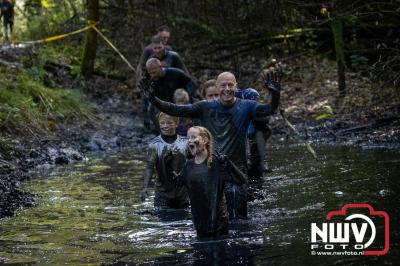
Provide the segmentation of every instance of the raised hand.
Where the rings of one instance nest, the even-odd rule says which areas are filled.
[[[143,81],[143,85],[141,80],[140,90],[141,89],[143,93],[146,98],[154,98],[155,94],[155,83],[153,81],[149,80],[147,81]]]
[[[276,63],[275,65],[268,68],[263,74],[262,80],[263,84],[263,86],[271,92],[280,92],[281,88],[281,84],[280,83],[283,75],[282,73],[282,69],[279,63]]]

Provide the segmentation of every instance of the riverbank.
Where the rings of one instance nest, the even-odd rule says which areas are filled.
[[[28,129],[16,131],[1,131],[0,184],[0,217],[14,215],[18,208],[34,205],[34,195],[23,192],[20,188],[21,182],[29,178],[29,171],[39,168],[48,168],[54,165],[67,164],[87,160],[88,154],[101,154],[135,148],[145,149],[149,141],[154,135],[146,133],[141,122],[140,100],[133,86],[134,82],[116,80],[97,76],[87,81],[77,80],[62,68],[51,71],[59,76],[51,77],[60,84],[69,84],[71,88],[81,91],[86,95],[90,116],[79,119],[73,119],[51,124],[51,129],[40,133]],[[315,145],[322,144],[359,146],[366,149],[400,149],[400,121],[396,113],[398,107],[389,104],[385,108],[369,110],[365,105],[365,98],[356,95],[371,89],[372,84],[364,80],[358,75],[349,75],[348,94],[341,103],[337,101],[336,84],[333,80],[335,73],[330,63],[325,62],[321,64],[326,71],[317,70],[316,62],[311,69],[316,74],[313,78],[300,76],[304,71],[296,70],[296,63],[291,61],[291,69],[287,72],[294,73],[285,80],[281,99],[281,108],[288,119],[295,127],[301,139],[306,139]],[[274,133],[269,143],[284,142],[292,138],[297,138],[278,113],[272,117],[270,123]]]

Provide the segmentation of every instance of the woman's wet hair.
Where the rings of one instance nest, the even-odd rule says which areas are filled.
[[[208,88],[216,86],[216,81],[215,79],[211,79],[207,81],[201,86],[201,95],[203,98],[204,100],[206,97],[206,93]]]
[[[174,123],[178,125],[179,123],[179,117],[171,116],[165,113],[161,112],[160,113],[158,116],[158,118],[159,122],[162,118],[172,119],[174,122]]]
[[[203,127],[198,126],[194,126],[188,130],[195,129],[199,132],[199,134],[203,139],[207,139],[205,146],[208,153],[207,166],[210,168],[212,164],[212,160],[213,158],[212,154],[213,150],[213,141],[214,139],[210,131],[207,129]]]

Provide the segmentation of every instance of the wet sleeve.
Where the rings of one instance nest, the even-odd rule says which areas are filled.
[[[197,101],[201,99],[201,98],[198,93],[198,87],[192,79],[190,79],[187,83],[185,87],[185,89],[188,93],[192,101]]]
[[[268,125],[269,123],[270,116],[266,115],[267,116],[258,116],[256,113],[256,117],[252,119],[252,121],[258,131],[259,130],[264,131],[269,129]]]
[[[149,98],[152,104],[156,107],[161,111],[166,113],[172,116],[181,117],[183,117],[200,118],[202,114],[202,108],[203,110],[205,103],[206,105],[206,101],[202,101],[187,105],[178,105],[164,101],[163,101],[156,97],[151,97],[153,98]]]
[[[177,175],[176,180],[176,186],[185,186],[187,187],[186,179],[187,173],[187,164],[185,164],[183,168],[179,174]]]
[[[256,108],[255,113],[253,113],[253,117],[259,116],[258,117],[269,115],[271,115],[275,113],[279,105],[280,99],[280,92],[273,92],[272,95],[270,104],[258,104]]]
[[[228,177],[229,175],[230,180],[227,181],[232,181],[240,185],[248,182],[246,174],[243,173],[231,160],[227,159],[226,167],[225,168],[229,174]]]
[[[148,149],[147,156],[146,160],[147,164],[143,177],[144,179],[143,183],[143,187],[147,187],[149,183],[149,182],[152,178],[154,173],[156,158],[156,152],[155,148],[150,145]]]

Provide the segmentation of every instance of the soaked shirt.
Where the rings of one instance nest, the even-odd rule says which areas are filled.
[[[246,164],[247,160],[246,150],[247,132],[250,121],[255,118],[257,113],[262,113],[266,115],[274,113],[278,106],[279,102],[279,94],[273,95],[271,104],[261,104],[251,100],[237,99],[233,105],[228,107],[224,107],[219,100],[202,101],[189,105],[177,105],[161,101],[157,98],[151,99],[154,105],[160,110],[170,115],[196,118],[200,120],[200,124],[211,132],[214,138],[214,149],[220,154],[225,154],[236,164]]]
[[[158,80],[154,80],[155,96],[159,98],[164,101],[173,102],[173,96],[176,89],[181,88],[185,89],[188,93],[191,99],[197,98],[197,87],[190,77],[181,70],[176,68],[164,68],[164,73],[163,77],[159,78]]]
[[[231,181],[230,176],[218,160],[214,159],[212,166],[209,169],[206,161],[200,164],[196,164],[193,159],[192,160],[188,160],[178,178],[178,184],[182,184],[187,188],[190,200],[193,223],[199,238],[214,237],[225,235],[228,233],[228,215],[224,192],[224,185],[225,181]]]
[[[173,172],[178,173],[180,172],[186,161],[185,153],[187,140],[184,137],[178,136],[174,142],[168,143],[163,140],[161,136],[158,136],[152,140],[149,145],[147,157],[147,167],[152,170],[156,168],[157,176],[155,183],[156,194],[158,193],[169,199],[187,201],[187,194],[185,188],[176,186],[176,181]]]

